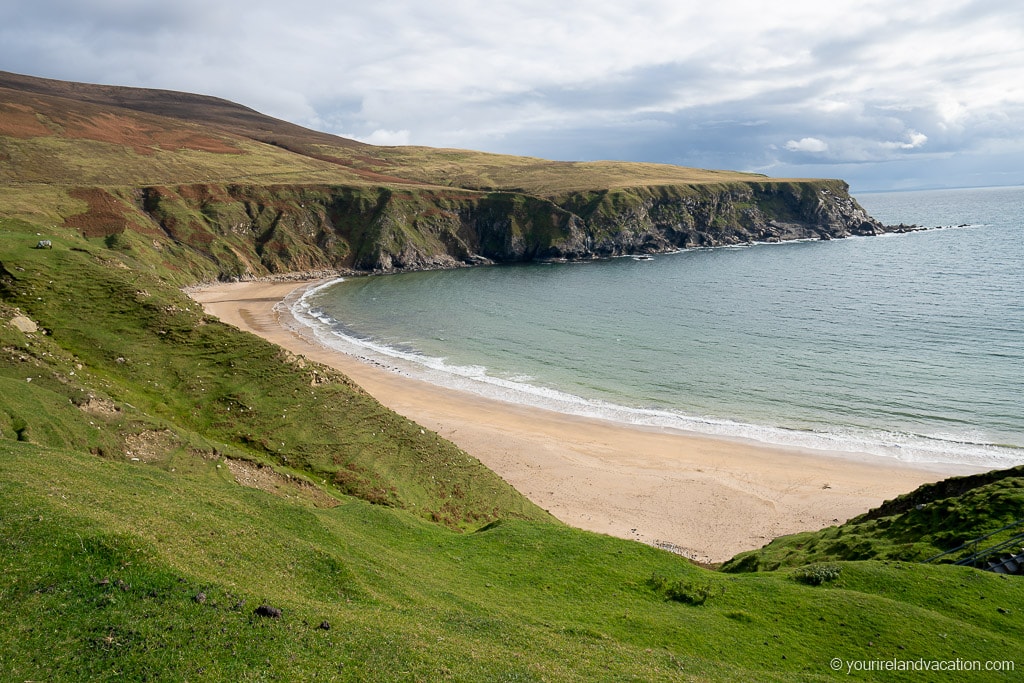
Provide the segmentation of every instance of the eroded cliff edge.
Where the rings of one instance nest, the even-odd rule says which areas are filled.
[[[654,253],[686,248],[811,238],[826,239],[879,234],[890,229],[868,215],[849,194],[847,184],[840,180],[765,181],[637,187],[542,196],[512,192],[482,192],[458,189],[297,185],[199,184],[129,188],[79,188],[69,192],[78,205],[64,223],[88,237],[103,237],[111,247],[155,252],[186,268],[197,279],[251,278],[292,271],[347,270],[377,272],[452,267],[470,264],[555,259],[582,260],[633,253]]]

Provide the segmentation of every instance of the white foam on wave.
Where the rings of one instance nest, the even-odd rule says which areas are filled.
[[[346,333],[339,322],[326,314],[311,301],[319,292],[342,281],[337,279],[307,290],[296,298],[277,304],[289,308],[293,318],[321,345],[396,373],[415,377],[437,385],[507,402],[536,407],[577,416],[606,420],[636,426],[758,442],[762,444],[860,456],[867,455],[922,465],[952,465],[968,468],[1005,468],[1024,463],[1024,449],[973,441],[957,435],[928,435],[870,430],[851,427],[834,427],[827,430],[801,430],[684,414],[673,410],[629,407],[585,398],[533,383],[536,379],[528,376],[498,377],[490,374],[484,366],[451,364],[445,358],[428,356]]]

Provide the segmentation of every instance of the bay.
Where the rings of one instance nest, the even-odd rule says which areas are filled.
[[[912,460],[999,468],[1024,462],[1024,188],[975,189],[863,194],[857,200],[884,223],[912,223],[936,229],[877,237],[688,250],[638,261],[630,257],[587,263],[499,266],[352,278],[316,289],[299,300],[292,310],[328,345],[433,382],[507,400],[636,424],[753,439],[769,443]]]

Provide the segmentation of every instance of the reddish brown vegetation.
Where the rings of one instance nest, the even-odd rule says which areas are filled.
[[[240,149],[223,141],[187,128],[172,128],[153,125],[143,121],[132,115],[122,115],[111,113],[103,113],[92,117],[82,118],[71,116],[65,125],[65,136],[71,138],[81,138],[127,146],[139,155],[151,155],[158,149],[173,151],[184,149],[221,154],[242,154]]]
[[[24,139],[34,137],[47,136],[53,134],[38,118],[35,111],[30,106],[11,103],[0,103],[0,135]]]
[[[68,192],[73,198],[88,203],[88,208],[85,212],[68,217],[63,223],[67,226],[80,230],[85,237],[104,237],[122,233],[125,229],[129,222],[131,209],[115,197],[107,192],[97,188],[77,188]]]
[[[220,154],[242,154],[243,151],[226,138],[216,137],[187,124],[128,110],[115,112],[84,103],[76,103],[74,109],[68,108],[67,103],[44,96],[34,96],[3,89],[3,97],[6,101],[0,104],[0,135],[23,139],[38,137],[51,137],[90,140],[124,146],[141,155],[153,155],[157,150],[174,151],[185,149]]]
[[[174,191],[181,198],[195,202],[205,202],[214,201],[229,202],[233,200],[223,186],[207,184],[177,185]],[[166,199],[170,194],[170,190],[165,189],[161,196]]]

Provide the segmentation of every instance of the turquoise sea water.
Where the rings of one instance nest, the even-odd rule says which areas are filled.
[[[860,203],[882,222],[949,227],[899,235],[681,251],[644,260],[621,258],[583,264],[531,264],[354,278],[313,290],[292,308],[325,344],[431,381],[513,401],[633,423],[755,439],[772,443],[877,455],[911,461],[999,467],[1024,462],[1024,187],[859,194]]]

